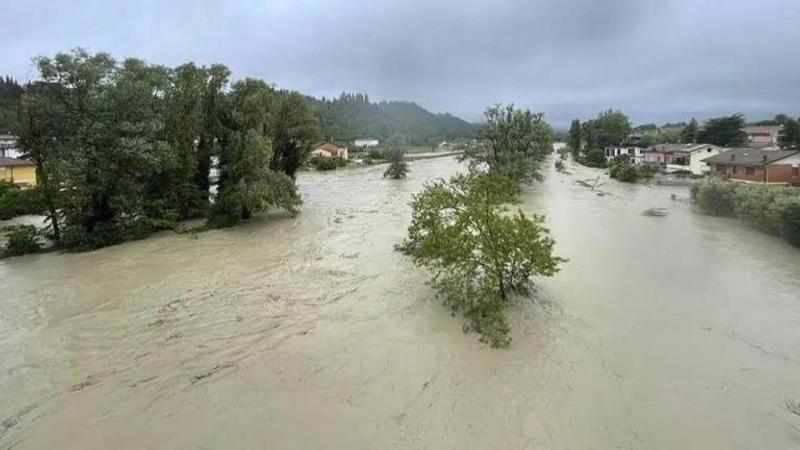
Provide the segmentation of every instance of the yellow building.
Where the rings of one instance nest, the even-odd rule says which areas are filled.
[[[33,162],[26,160],[0,157],[0,181],[10,182],[19,186],[32,186],[36,185],[36,176],[35,165]]]

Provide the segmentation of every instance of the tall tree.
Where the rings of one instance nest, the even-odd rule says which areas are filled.
[[[681,142],[686,143],[696,143],[698,139],[699,131],[699,127],[698,123],[695,118],[692,118],[688,125],[684,127],[681,131]]]
[[[800,119],[796,120],[790,118],[786,118],[783,123],[783,127],[781,130],[779,137],[779,144],[782,149],[800,149]]]
[[[699,133],[698,138],[700,142],[726,147],[732,147],[744,145],[747,141],[747,136],[743,129],[745,122],[744,116],[738,113],[733,115],[711,119],[707,122]]]
[[[612,109],[608,109],[599,113],[596,119],[589,122],[589,127],[592,138],[592,144],[591,148],[604,148],[608,146],[625,142],[631,134],[632,129],[630,121],[626,115],[620,111]]]
[[[580,153],[583,140],[582,126],[580,120],[574,119],[571,124],[569,131],[569,139],[568,144],[574,155],[576,155]]]
[[[553,130],[545,120],[543,113],[533,113],[528,110],[518,110],[512,105],[498,105],[487,109],[481,132],[485,144],[465,152],[465,158],[469,159],[474,166],[485,164],[492,171],[500,172],[517,181],[528,181],[537,177],[543,158],[552,152]]]
[[[313,146],[318,139],[318,132],[317,119],[305,98],[297,92],[291,92],[280,95],[275,102],[272,124],[270,132],[273,142],[273,152],[270,164],[272,170],[281,171],[294,179],[297,170],[305,161],[313,150]]]
[[[241,220],[249,218],[252,213],[265,210],[271,206],[281,207],[294,214],[301,202],[292,178],[282,172],[273,170],[269,166],[272,159],[272,141],[269,135],[272,117],[271,113],[275,99],[275,93],[267,84],[260,80],[247,79],[234,84],[230,96],[230,116],[227,126],[227,132],[221,141],[219,193],[216,199],[209,223],[211,227],[231,226]]]
[[[213,157],[219,154],[219,147],[220,141],[225,131],[223,123],[223,118],[225,106],[225,95],[224,90],[228,83],[231,71],[225,66],[220,64],[213,64],[207,71],[207,77],[203,94],[203,115],[201,131],[197,146],[194,182],[204,205],[208,202],[210,184],[209,177]]]

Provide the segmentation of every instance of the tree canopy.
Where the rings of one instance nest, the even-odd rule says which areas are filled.
[[[738,113],[733,115],[711,119],[707,121],[699,133],[698,138],[699,142],[717,145],[724,147],[732,147],[744,145],[747,141],[747,136],[743,129],[745,122],[743,115]]]

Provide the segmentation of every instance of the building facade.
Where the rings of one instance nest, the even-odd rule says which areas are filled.
[[[340,147],[334,144],[330,143],[326,143],[318,147],[313,151],[312,150],[312,155],[316,156],[327,157],[337,157],[345,159],[348,159],[348,149],[345,147]]]
[[[724,151],[717,155],[711,157],[705,160],[710,167],[710,174],[732,180],[746,182],[776,184],[785,184],[800,185],[800,150],[769,150],[749,148],[733,148]]]
[[[36,177],[35,164],[31,161],[19,159],[7,158],[0,158],[0,181],[9,182],[19,186],[36,186]]]
[[[376,139],[358,139],[354,141],[354,145],[355,147],[364,148],[375,147],[379,145],[380,141]]]

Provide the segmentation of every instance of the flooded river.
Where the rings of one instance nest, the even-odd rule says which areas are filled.
[[[299,181],[305,202],[300,216],[259,218],[236,228],[192,236],[167,234],[89,253],[38,255],[0,261],[0,449],[231,449],[235,448],[332,449],[418,448],[433,449],[800,449],[800,417],[787,411],[786,399],[800,399],[800,251],[735,221],[698,215],[685,200],[688,188],[607,183],[602,198],[574,181],[600,173],[571,166],[571,175],[548,170],[544,182],[525,191],[523,209],[546,214],[560,255],[570,260],[556,276],[542,282],[533,302],[512,309],[513,343],[509,350],[490,350],[433,299],[425,273],[391,247],[404,236],[410,217],[407,203],[424,181],[460,170],[454,161],[448,158],[412,162],[408,181],[382,180],[382,167],[302,175]],[[667,207],[667,217],[643,217],[643,209]]]

